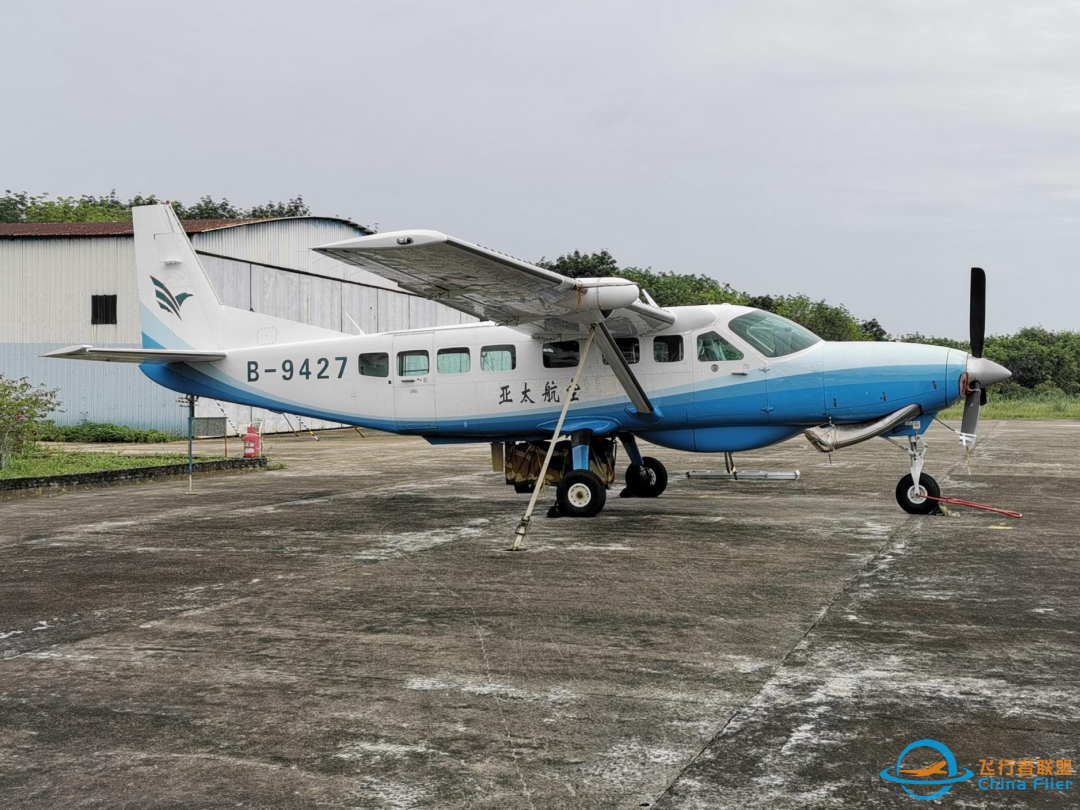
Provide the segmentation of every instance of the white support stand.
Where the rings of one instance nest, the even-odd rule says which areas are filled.
[[[752,480],[777,481],[787,480],[794,481],[800,479],[800,470],[791,471],[737,470],[732,452],[724,452],[725,471],[701,470],[686,471],[686,477],[692,479],[702,479],[748,481]]]
[[[586,362],[587,357],[593,341],[596,328],[594,324],[590,329],[577,369],[568,389],[562,409],[535,485],[526,510],[516,529],[512,550],[518,550],[527,532],[536,503],[546,481],[546,474],[557,442],[562,431],[562,427],[575,391]]]
[[[801,475],[799,470],[789,471],[743,470],[730,472],[707,470],[692,470],[686,472],[686,477],[692,479],[703,479],[745,481],[798,481]]]

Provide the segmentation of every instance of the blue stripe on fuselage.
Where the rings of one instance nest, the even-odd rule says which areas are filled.
[[[676,437],[675,432],[699,428],[691,443],[703,449],[747,449],[777,442],[831,416],[836,422],[854,422],[878,418],[917,401],[928,414],[948,405],[949,375],[944,365],[881,366],[784,377],[781,391],[768,391],[768,405],[784,415],[782,420],[751,406],[762,400],[762,381],[728,382],[694,391],[685,385],[652,394],[652,399],[665,415],[660,425],[647,425],[626,412],[626,403],[610,401],[573,407],[571,417],[601,419],[612,425],[611,431],[636,432],[659,444],[668,444],[662,434],[669,433],[676,446],[687,446],[688,439]],[[299,402],[270,398],[210,365],[146,364],[139,366],[150,379],[172,390],[284,412],[399,433],[396,420],[334,411]],[[480,415],[467,419],[440,420],[438,431],[424,431],[426,436],[477,440],[538,438],[549,434],[537,426],[556,420],[558,409],[504,415]],[[832,409],[831,397],[826,404],[826,414],[819,412],[815,393],[823,384],[826,391],[843,391],[852,401]],[[144,334],[144,344],[157,343]],[[806,411],[800,410],[807,402],[813,403]]]

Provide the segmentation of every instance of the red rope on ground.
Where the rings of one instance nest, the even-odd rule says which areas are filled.
[[[950,497],[937,497],[926,495],[927,499],[952,505],[965,506],[1004,515],[1009,517],[1018,518],[1024,517],[1020,512],[996,508],[988,505],[972,502]]]

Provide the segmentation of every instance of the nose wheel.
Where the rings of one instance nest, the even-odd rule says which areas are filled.
[[[931,499],[940,497],[940,489],[936,480],[928,474],[922,472],[927,446],[916,436],[910,436],[909,440],[908,453],[911,460],[911,472],[900,479],[895,490],[896,500],[903,510],[911,514],[922,515],[936,514],[940,512],[938,502]]]
[[[916,488],[912,475],[905,475],[898,483],[896,489],[896,499],[903,510],[911,514],[926,515],[939,511],[938,503],[925,496],[940,497],[940,487],[934,478],[924,472],[920,477],[920,484]]]

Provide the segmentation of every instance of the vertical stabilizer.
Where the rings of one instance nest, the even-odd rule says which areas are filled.
[[[170,205],[151,205],[132,208],[136,261],[144,348],[173,349],[215,349],[223,347],[224,331],[224,309],[183,228]]]

